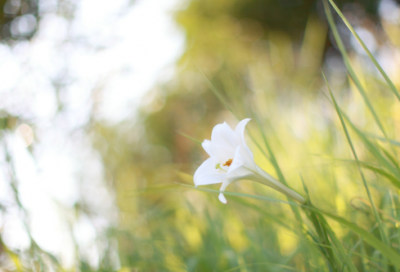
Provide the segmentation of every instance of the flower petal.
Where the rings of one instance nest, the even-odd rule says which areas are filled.
[[[224,195],[223,194],[223,193],[228,185],[232,182],[228,180],[225,180],[222,185],[220,189],[219,199],[222,203],[226,204],[227,202],[227,201]]]
[[[223,193],[220,193],[218,199],[219,197],[219,199],[223,204],[227,204],[227,201]]]
[[[231,128],[225,121],[224,123],[220,124],[218,124],[213,128],[211,140],[214,143],[228,143],[231,147],[235,148],[239,143],[238,140],[240,140],[235,133]]]
[[[238,146],[235,151],[235,155],[234,155],[232,163],[229,167],[227,174],[227,178],[228,177],[238,168],[244,165],[245,162],[243,158],[240,153],[241,146]]]
[[[211,143],[212,141],[212,149],[214,154],[219,160],[222,164],[228,160],[233,158],[235,151],[236,147],[240,144],[240,139],[230,127],[224,122],[223,124],[219,124],[215,126],[212,132]]]
[[[250,118],[246,118],[239,122],[235,129],[235,133],[239,138],[244,140],[244,134],[245,128],[247,124],[251,119]]]
[[[226,178],[226,173],[220,170],[215,168],[215,166],[218,162],[215,158],[211,157],[210,158],[203,162],[200,166],[196,171],[194,175],[194,180],[195,186],[212,184],[219,183],[223,182]]]
[[[202,144],[203,149],[205,150],[210,157],[211,157],[215,156],[213,154],[211,141],[209,140],[204,140]]]
[[[235,133],[240,140],[240,144],[244,147],[240,150],[241,154],[241,155],[245,162],[245,164],[253,170],[255,170],[256,169],[254,159],[253,153],[251,151],[248,147],[246,143],[244,134],[247,123],[251,120],[250,118],[246,118],[239,122],[239,123],[235,129]]]
[[[255,174],[252,168],[248,168],[243,158],[242,153],[243,146],[238,146],[236,150],[234,158],[230,167],[227,173],[227,178],[232,182],[241,179],[245,179],[250,176]]]

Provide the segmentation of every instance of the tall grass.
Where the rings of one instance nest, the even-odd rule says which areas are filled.
[[[400,169],[398,161],[400,140],[396,139],[396,133],[399,128],[399,93],[395,85],[333,1],[324,1],[325,12],[346,72],[339,72],[325,64],[321,73],[322,58],[327,29],[310,16],[302,46],[298,50],[286,35],[276,32],[269,32],[267,39],[245,50],[241,59],[248,58],[247,76],[245,80],[224,70],[215,78],[211,77],[199,67],[193,67],[192,74],[201,75],[200,90],[208,90],[202,97],[189,92],[181,98],[173,93],[177,86],[192,84],[180,82],[165,86],[172,94],[159,114],[146,118],[147,124],[156,124],[153,131],[146,127],[145,137],[136,139],[140,127],[125,123],[112,127],[96,123],[92,128],[94,145],[101,155],[107,174],[112,177],[119,214],[118,228],[111,228],[104,239],[118,241],[118,256],[114,256],[107,243],[98,259],[98,267],[92,267],[78,254],[75,268],[69,268],[64,271],[109,271],[116,258],[121,271],[400,271],[400,218],[399,209]],[[283,183],[303,195],[307,200],[304,206],[296,203],[270,188],[250,181],[240,181],[231,185],[225,194],[230,204],[224,205],[218,201],[219,185],[195,188],[193,184],[193,172],[207,156],[200,145],[204,137],[210,139],[212,126],[225,120],[232,126],[245,117],[253,118],[247,129],[247,139],[258,165]],[[0,250],[8,256],[15,271],[63,271],[55,256],[42,250],[30,236],[32,248],[23,253],[11,250],[0,240]],[[358,56],[346,50],[334,18],[341,19],[363,48],[376,71],[363,69]],[[205,108],[214,114],[213,118],[199,118],[195,123],[181,116],[194,116],[204,101],[209,93],[217,97],[219,105],[208,103]],[[193,108],[185,109],[182,101],[192,101]],[[175,150],[162,143],[174,143]],[[13,186],[16,199],[18,203],[18,189]],[[12,159],[7,157],[12,174]],[[167,115],[170,123],[161,121]],[[181,109],[177,118],[176,108]],[[185,120],[180,125],[177,120]]]
[[[299,189],[304,185],[303,191],[308,200],[305,206],[279,199],[271,190],[260,188],[256,185],[239,183],[236,190],[245,191],[249,190],[253,193],[225,193],[232,196],[232,200],[242,204],[247,201],[247,207],[241,208],[240,223],[229,215],[229,211],[236,210],[235,204],[230,207],[218,207],[218,203],[208,204],[207,208],[228,210],[221,218],[217,217],[218,223],[226,225],[237,224],[242,231],[241,239],[248,240],[247,245],[236,251],[236,260],[244,258],[246,265],[238,264],[237,270],[257,271],[262,269],[279,270],[283,268],[272,265],[273,254],[279,249],[282,257],[287,256],[288,260],[276,262],[282,265],[292,265],[290,269],[326,271],[396,271],[400,269],[399,239],[397,209],[399,201],[397,194],[400,182],[400,175],[396,142],[389,136],[394,134],[385,130],[393,123],[391,110],[398,101],[391,98],[377,97],[358,77],[366,71],[356,71],[353,67],[357,59],[351,59],[343,44],[332,15],[328,1],[324,1],[325,11],[336,42],[340,50],[348,75],[348,79],[360,93],[347,93],[347,97],[354,97],[359,113],[365,120],[364,125],[347,113],[349,105],[345,101],[338,101],[325,74],[326,91],[320,91],[326,95],[327,103],[315,98],[296,97],[298,105],[278,105],[282,108],[275,108],[268,100],[267,89],[255,93],[250,101],[246,101],[241,97],[228,95],[235,92],[222,92],[206,79],[211,89],[226,108],[238,119],[246,117],[243,112],[252,114],[255,124],[249,134],[258,153],[257,161],[278,178],[283,183]],[[365,50],[367,55],[387,83],[388,88],[383,88],[398,98],[399,94],[395,86],[333,1],[329,0],[335,10]],[[316,102],[321,103],[327,108],[321,109],[329,112],[324,123],[329,123],[320,131],[313,124],[321,116],[306,116],[311,113],[307,107]],[[254,248],[264,252],[263,259],[268,261],[263,268],[253,268]],[[296,126],[296,121],[300,123],[306,133],[313,133],[307,136],[293,135],[283,125],[286,121],[289,126]],[[331,157],[330,162],[318,157],[305,154],[306,149]],[[251,238],[257,236],[261,240],[279,238],[271,247]],[[265,219],[271,226],[264,229],[253,222]],[[290,165],[283,165],[287,169],[296,169],[298,177],[281,167],[280,160]],[[286,252],[281,248],[288,241],[292,241],[290,249]],[[287,77],[295,77],[303,71],[292,69],[292,74]],[[382,143],[370,136],[381,134]],[[297,115],[291,116],[284,112],[289,108]],[[205,189],[198,190],[217,193],[219,190]],[[216,234],[224,237],[229,234],[221,232]],[[289,84],[281,84],[286,88],[290,89]],[[274,73],[272,67],[268,67],[269,72]],[[343,163],[339,166],[333,159]],[[363,200],[354,205],[356,199]],[[290,178],[286,177],[285,172],[289,172]],[[251,219],[244,214],[252,214]],[[285,229],[291,233],[283,234]],[[207,238],[202,235],[203,243]],[[377,79],[373,84],[380,84]]]

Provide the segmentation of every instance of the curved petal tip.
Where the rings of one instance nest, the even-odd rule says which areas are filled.
[[[210,157],[214,155],[212,151],[212,145],[210,140],[204,140],[202,144],[203,149],[205,150]]]
[[[219,199],[223,204],[227,204],[227,201],[224,195],[222,194],[224,193],[220,193],[218,199],[219,197]]]
[[[235,129],[235,133],[240,137],[243,137],[245,128],[248,122],[251,121],[251,118],[246,118],[240,121]]]
[[[247,124],[250,120],[251,122],[251,118],[246,118],[242,120],[238,123],[242,123],[242,122]]]

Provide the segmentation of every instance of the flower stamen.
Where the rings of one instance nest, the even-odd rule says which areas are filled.
[[[222,168],[220,163],[218,163],[215,165],[215,169],[218,169],[223,171],[224,172],[228,172],[226,170]]]
[[[232,163],[233,159],[230,159],[226,161],[223,165],[224,166],[228,166],[229,167]]]

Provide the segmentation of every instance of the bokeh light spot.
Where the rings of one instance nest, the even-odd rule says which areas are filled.
[[[22,137],[25,143],[25,146],[28,146],[33,142],[34,136],[32,128],[26,124],[22,124],[17,128],[16,133],[21,137]]]

